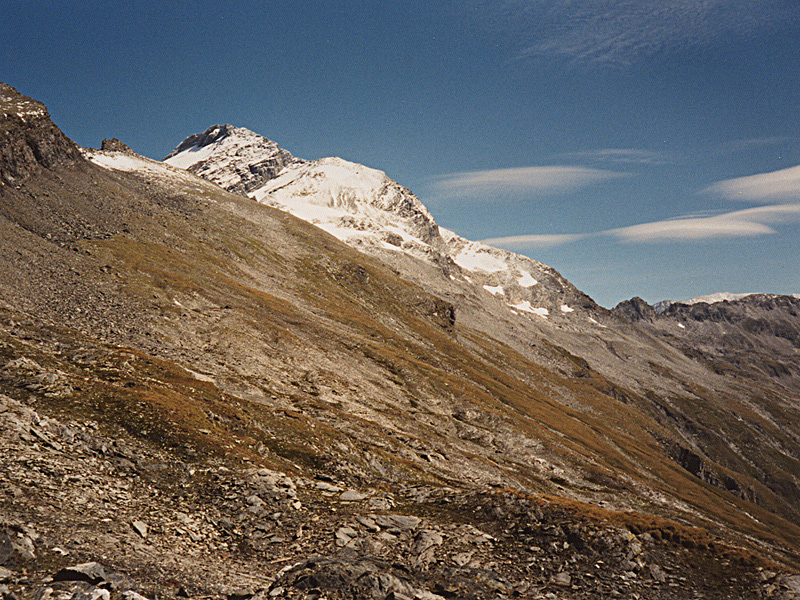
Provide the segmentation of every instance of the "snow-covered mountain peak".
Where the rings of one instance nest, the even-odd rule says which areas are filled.
[[[168,164],[188,170],[231,191],[245,193],[252,191],[277,175],[286,165],[301,162],[269,139],[245,128],[225,124],[211,126],[206,131],[190,135],[163,161]]]
[[[171,165],[185,168],[231,191],[244,193],[260,202],[288,212],[317,226],[361,251],[394,265],[412,279],[428,277],[408,262],[409,258],[420,260],[439,271],[447,281],[458,281],[472,288],[481,300],[536,319],[561,318],[574,311],[573,307],[594,308],[595,304],[550,267],[530,258],[468,240],[439,227],[426,207],[411,191],[391,179],[382,171],[336,157],[307,161],[296,159],[273,142],[249,130],[228,125],[215,125],[184,140],[165,161]]]
[[[377,238],[380,243],[398,247],[404,246],[412,250],[418,245],[429,246],[442,250],[443,244],[437,226],[431,214],[412,192],[389,178],[381,171],[335,157],[330,157],[307,163],[298,163],[288,166],[277,176],[249,194],[258,201],[280,208],[316,224],[341,239],[362,238]]]

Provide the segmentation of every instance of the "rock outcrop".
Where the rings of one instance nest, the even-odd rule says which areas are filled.
[[[79,162],[83,159],[75,144],[64,135],[52,122],[45,106],[41,103],[25,96],[9,85],[0,82],[0,186],[16,185],[30,176],[57,165]]]

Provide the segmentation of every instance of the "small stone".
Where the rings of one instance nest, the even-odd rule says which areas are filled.
[[[421,554],[427,550],[436,546],[441,546],[443,539],[441,534],[432,530],[421,530],[416,534],[412,551],[417,554]]]
[[[282,595],[285,591],[283,587],[277,587],[273,589],[269,593],[271,597],[276,597]]]
[[[103,566],[96,562],[89,562],[70,567],[66,567],[57,572],[53,577],[54,581],[85,581],[95,585],[107,580],[107,576]]]
[[[552,577],[552,582],[556,585],[566,587],[570,587],[572,583],[571,576],[565,572],[561,572]]]
[[[369,532],[375,533],[380,532],[380,527],[376,524],[374,520],[368,517],[362,516],[357,516],[356,521],[366,528]]]
[[[360,501],[365,499],[369,497],[369,495],[365,493],[360,492],[353,490],[347,490],[341,494],[339,498],[342,501],[347,502],[351,502]]]
[[[472,559],[474,552],[463,552],[465,553],[460,553],[453,556],[453,560],[458,567],[463,567],[470,563]]]
[[[372,517],[379,526],[386,528],[397,528],[403,530],[414,530],[421,524],[421,519],[417,517],[404,515],[378,515]]]
[[[368,499],[368,505],[371,510],[382,511],[389,510],[394,507],[394,503],[391,498],[381,497],[373,497]]]
[[[660,583],[666,582],[666,575],[662,569],[656,564],[652,564],[648,567],[652,578],[656,581]]]
[[[136,592],[131,590],[123,592],[123,600],[148,600],[147,598]]]
[[[19,600],[17,596],[5,585],[0,584],[0,598],[3,600]],[[47,588],[52,589],[53,588]]]
[[[110,600],[110,593],[108,590],[101,588],[95,588],[92,592],[90,600]]]
[[[132,527],[136,533],[142,537],[143,539],[147,539],[148,533],[148,527],[143,521],[137,520],[132,522]]]
[[[350,527],[342,527],[336,531],[335,536],[335,541],[337,546],[342,547],[347,545],[354,539],[358,537],[358,532]]]
[[[314,483],[314,487],[319,490],[324,492],[337,493],[343,491],[341,487],[334,485],[324,481],[317,481]]]
[[[13,572],[5,568],[0,566],[0,583],[6,583],[10,581],[13,575]]]

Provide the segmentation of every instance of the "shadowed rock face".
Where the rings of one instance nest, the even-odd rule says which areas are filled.
[[[635,322],[645,320],[650,320],[654,318],[656,313],[652,307],[639,297],[636,297],[620,303],[613,309],[615,316],[631,322]]]
[[[114,152],[118,152],[131,155],[135,154],[130,147],[125,144],[117,138],[113,138],[109,139],[104,139],[101,144],[101,150],[106,151]]]
[[[149,598],[371,598],[632,597],[679,600],[691,594],[711,598],[791,598],[799,582],[786,572],[798,563],[797,490],[797,387],[788,340],[761,331],[748,339],[790,372],[774,379],[714,353],[716,338],[698,321],[655,318],[649,323],[618,319],[599,309],[545,266],[514,265],[505,283],[487,278],[478,288],[506,285],[508,295],[548,283],[558,314],[550,318],[508,310],[507,301],[450,278],[428,262],[387,264],[365,256],[306,222],[115,146],[86,154],[94,161],[59,159],[0,191],[0,595],[24,598]],[[478,251],[461,241],[457,246],[474,260]],[[425,285],[408,283],[403,274],[414,272]]]
[[[52,122],[44,105],[18,93],[14,88],[4,83],[0,83],[0,185],[15,185],[25,178],[57,165],[79,162],[83,159],[76,147]]]

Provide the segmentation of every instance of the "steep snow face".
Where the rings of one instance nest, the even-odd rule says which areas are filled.
[[[274,177],[287,165],[300,162],[274,142],[245,128],[234,127],[230,125],[214,125],[202,133],[193,134],[187,138],[164,160],[167,164],[188,170],[233,192],[247,193],[255,189]]]
[[[376,245],[408,252],[419,257],[426,257],[433,251],[440,252],[444,245],[433,217],[415,195],[386,176],[383,172],[338,158],[325,158],[312,162],[289,165],[276,177],[249,194],[258,201],[287,211],[314,224],[345,241]]]

